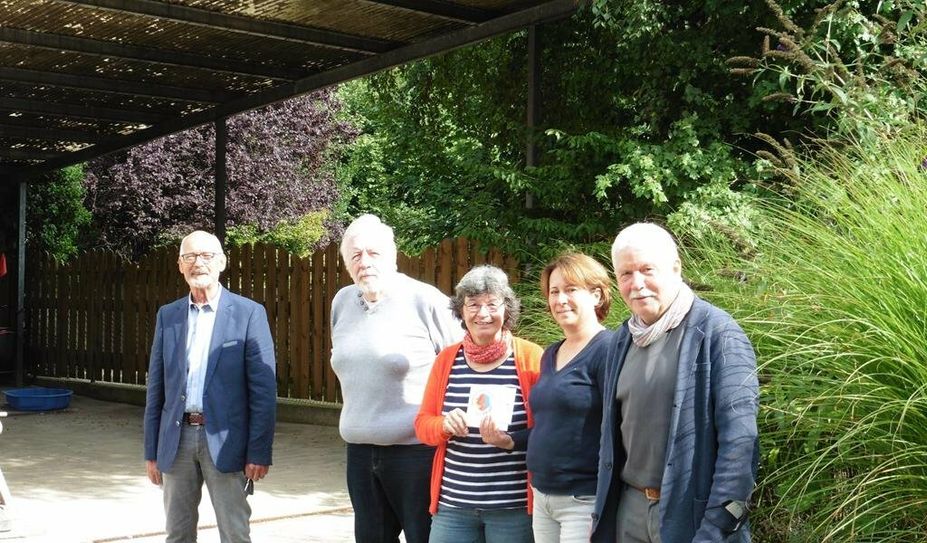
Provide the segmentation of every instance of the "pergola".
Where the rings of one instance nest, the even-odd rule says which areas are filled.
[[[202,124],[216,124],[216,233],[223,237],[225,225],[225,119],[229,116],[515,30],[529,27],[529,57],[527,125],[534,125],[538,68],[534,25],[570,16],[582,0],[0,0],[0,184],[19,184],[16,325],[17,329],[16,370],[18,385],[22,381],[26,195],[28,184],[39,173],[82,162]],[[528,163],[535,161],[529,144]]]

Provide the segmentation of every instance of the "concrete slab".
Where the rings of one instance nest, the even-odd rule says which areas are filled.
[[[75,395],[68,410],[44,413],[9,412],[0,441],[0,465],[12,494],[8,509],[13,530],[0,533],[0,542],[61,543],[153,542],[163,540],[164,517],[160,490],[146,479],[142,453],[142,407],[106,402]],[[308,541],[353,542],[353,517],[344,479],[345,450],[336,428],[279,422],[275,439],[274,464],[267,478],[259,483],[251,500],[253,540],[273,542]],[[218,542],[213,512],[205,492],[200,511],[200,543]]]

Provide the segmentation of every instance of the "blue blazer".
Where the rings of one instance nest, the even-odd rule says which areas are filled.
[[[274,346],[264,308],[258,303],[223,289],[218,305],[215,323],[210,345],[204,384],[203,401],[208,447],[212,459],[219,472],[242,471],[246,463],[271,465],[276,411],[276,386]],[[159,308],[151,351],[147,387],[147,397],[144,420],[144,452],[146,460],[156,460],[160,471],[169,472],[178,450],[185,403],[187,367],[186,352],[187,323],[190,299],[189,295]]]
[[[758,385],[754,352],[748,338],[730,315],[697,297],[682,325],[685,329],[680,350],[676,387],[659,505],[662,543],[695,543],[718,542],[747,543],[751,540],[747,521],[738,526],[725,507],[729,501],[748,502],[755,483],[759,454],[757,425]],[[591,541],[613,543],[616,539],[616,514],[621,488],[620,474],[626,458],[620,436],[621,414],[615,399],[618,376],[631,342],[631,335],[626,322],[617,332],[609,356],[611,363],[606,371],[598,479]]]

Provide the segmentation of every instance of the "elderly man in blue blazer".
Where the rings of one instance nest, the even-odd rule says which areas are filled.
[[[222,543],[250,542],[250,508],[247,499],[255,481],[263,478],[269,470],[275,425],[276,391],[274,347],[264,307],[221,287],[219,277],[227,262],[218,238],[208,233],[196,230],[182,240],[178,266],[190,288],[190,294],[159,309],[150,358],[144,425],[144,453],[148,476],[153,484],[162,485],[168,543],[194,542],[197,538],[198,507],[204,481],[209,491]]]
[[[604,386],[602,436],[591,542],[664,543],[750,542],[747,506],[755,483],[758,455],[757,423],[758,389],[754,351],[743,331],[727,313],[696,297],[681,279],[681,265],[675,242],[667,231],[655,224],[639,223],[620,231],[613,245],[612,256],[619,290],[632,315],[615,336]]]

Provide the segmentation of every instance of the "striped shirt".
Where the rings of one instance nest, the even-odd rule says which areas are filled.
[[[482,442],[478,427],[470,427],[467,438],[454,436],[448,441],[439,505],[472,509],[493,509],[522,508],[527,506],[527,478],[526,455],[524,451],[507,451]],[[472,385],[496,385],[515,388],[515,395],[512,422],[506,430],[510,432],[527,429],[527,415],[516,369],[514,357],[510,355],[500,366],[486,373],[476,372],[467,365],[461,348],[458,352],[451,370],[445,396],[442,415],[459,408],[466,412]]]

